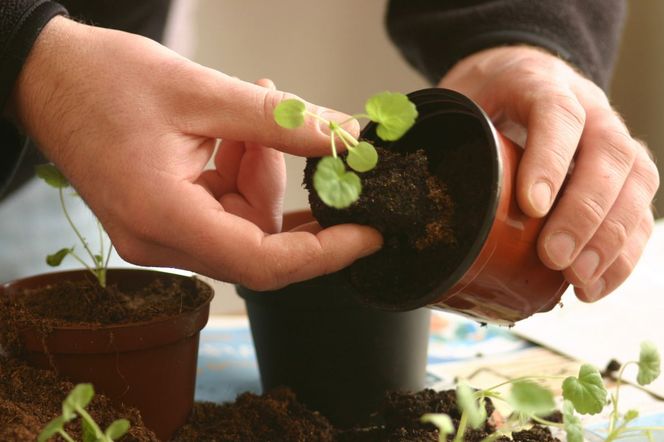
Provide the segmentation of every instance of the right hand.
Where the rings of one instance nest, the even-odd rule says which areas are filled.
[[[278,102],[293,95],[247,83],[189,61],[153,41],[132,34],[87,26],[59,16],[49,22],[36,42],[15,86],[12,107],[14,118],[67,177],[105,227],[119,254],[128,261],[140,265],[177,267],[259,290],[272,289],[341,269],[362,256],[375,252],[381,245],[381,236],[373,229],[355,224],[280,233],[280,214],[285,178],[282,155],[263,145],[300,156],[322,156],[330,153],[329,137],[311,119],[299,130],[281,129],[273,120],[272,111]],[[226,139],[238,157],[226,165],[220,153],[213,171],[204,172],[218,138]],[[347,116],[308,104],[308,110],[340,122]],[[357,135],[358,127],[348,128]]]

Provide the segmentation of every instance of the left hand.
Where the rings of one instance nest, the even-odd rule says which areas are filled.
[[[545,224],[538,240],[539,256],[548,267],[561,271],[574,286],[577,297],[588,302],[596,301],[618,287],[632,271],[643,250],[652,230],[654,221],[650,205],[659,184],[659,175],[646,147],[631,136],[622,119],[612,108],[604,92],[562,60],[541,50],[524,45],[488,49],[471,55],[459,62],[440,82],[438,86],[456,90],[475,100],[502,130],[501,122],[520,126],[526,130],[525,149],[517,174],[517,200],[524,213],[533,217],[543,217],[549,213],[557,197],[558,201]],[[559,192],[573,161],[574,165],[563,192]]]

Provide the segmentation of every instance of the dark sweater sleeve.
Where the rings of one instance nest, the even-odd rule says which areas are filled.
[[[409,62],[433,83],[437,83],[456,62],[468,55],[483,49],[502,45],[527,44],[543,48],[566,60],[603,88],[607,87],[616,56],[626,8],[624,0],[392,0],[387,9],[386,22],[389,35]]]
[[[58,3],[46,0],[0,0],[0,7],[0,198],[9,182],[24,151],[25,139],[11,122],[1,116],[3,114],[13,88],[24,62],[40,32],[48,21],[56,15],[66,13],[65,9]]]

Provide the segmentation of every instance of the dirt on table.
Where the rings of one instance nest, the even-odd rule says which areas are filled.
[[[63,400],[75,386],[71,383],[61,380],[54,372],[32,368],[13,359],[0,356],[0,441],[25,442],[34,442],[43,427],[61,413]],[[97,394],[87,409],[91,415],[102,428],[106,428],[110,423],[119,418],[127,418],[131,423],[131,430],[121,441],[131,442],[158,441],[153,432],[145,427],[138,411],[131,408],[116,408],[107,397]],[[81,440],[80,422],[78,419],[66,425],[66,430],[77,440]]]
[[[174,442],[202,441],[219,442],[241,441],[246,442],[302,442],[306,441],[339,442],[438,442],[438,431],[434,425],[420,423],[420,417],[427,413],[446,413],[452,418],[454,425],[458,427],[460,414],[456,406],[456,393],[452,390],[439,392],[429,389],[414,393],[391,393],[387,395],[382,407],[377,413],[377,421],[383,423],[372,427],[336,428],[323,416],[309,410],[297,401],[293,392],[288,389],[281,388],[261,396],[250,393],[241,394],[235,402],[225,404],[197,403],[187,425],[174,436]],[[502,436],[496,440],[500,442],[558,442],[545,427],[534,426],[530,429],[514,433],[512,438]],[[496,430],[490,418],[481,429],[467,431],[463,439],[468,442],[478,442]],[[494,408],[489,399],[485,402],[488,416],[494,413]]]
[[[231,441],[256,442],[282,441],[303,442],[307,441],[328,442],[334,441],[334,429],[328,420],[319,414],[308,409],[296,400],[294,393],[290,389],[280,388],[261,396],[250,393],[239,395],[235,402],[227,404],[196,403],[188,424],[181,428],[173,438],[174,442],[206,441],[211,442]]]

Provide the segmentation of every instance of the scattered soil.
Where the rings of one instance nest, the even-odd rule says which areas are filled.
[[[192,310],[203,304],[211,295],[209,288],[194,278],[189,279],[175,278],[164,275],[143,288],[133,291],[122,291],[115,284],[103,288],[92,278],[79,281],[67,281],[34,289],[21,290],[12,295],[0,298],[0,346],[10,353],[20,352],[16,331],[25,327],[35,327],[47,334],[52,328],[63,325],[82,324],[104,325],[137,322],[175,315]]]
[[[290,389],[280,387],[262,396],[244,392],[235,402],[226,404],[196,403],[188,423],[177,432],[171,442],[205,441],[210,442],[310,442],[438,442],[438,431],[433,425],[420,423],[420,416],[426,413],[447,413],[457,427],[460,417],[456,404],[454,391],[435,392],[429,389],[416,393],[388,393],[381,409],[377,413],[377,421],[383,424],[367,428],[335,428],[325,417],[301,404]],[[0,441],[33,441],[44,426],[60,414],[62,401],[75,385],[60,379],[54,372],[32,368],[15,360],[0,356]],[[144,426],[139,412],[135,409],[115,406],[104,396],[98,393],[87,409],[103,429],[117,418],[128,418],[132,425],[129,433],[121,441],[126,442],[158,441],[154,433]],[[498,442],[558,442],[545,427],[534,426],[530,429],[513,434],[513,438],[501,437]],[[496,429],[490,418],[482,429],[467,431],[465,441],[478,442]],[[80,423],[76,421],[67,425],[67,430],[77,440],[81,440]],[[492,415],[494,411],[492,403],[486,399],[487,414]]]
[[[366,428],[334,428],[326,418],[298,403],[292,391],[282,387],[262,396],[244,393],[232,404],[197,403],[188,424],[179,431],[174,438],[175,442],[202,440],[213,442],[239,441],[252,442],[284,441],[291,442],[314,441],[329,442],[438,442],[438,431],[433,425],[420,423],[420,417],[426,413],[448,413],[457,427],[461,416],[456,408],[455,391],[436,392],[429,389],[414,394],[404,393],[391,393],[386,397],[383,407],[377,414],[383,425]],[[515,441],[522,442],[558,442],[545,427],[534,426],[530,429],[513,434],[513,439],[502,436],[496,441],[503,442]],[[466,431],[465,441],[470,442],[480,441],[494,430],[493,422],[490,418],[482,429]],[[486,404],[488,414],[492,415],[494,408],[488,398]]]
[[[363,188],[359,200],[348,208],[340,210],[328,207],[322,202],[313,188],[313,176],[319,158],[309,158],[305,169],[304,184],[309,193],[309,202],[314,216],[324,227],[349,222],[373,226],[383,234],[384,246],[379,252],[356,261],[348,270],[350,281],[368,303],[375,306],[400,309],[401,304],[411,308],[414,302],[434,290],[458,267],[476,238],[487,208],[491,176],[490,164],[486,159],[486,152],[482,145],[472,142],[464,144],[452,144],[435,151],[435,158],[429,158],[423,149],[403,154],[380,148],[377,167],[361,176]]]
[[[32,368],[15,360],[0,356],[0,440],[16,442],[35,441],[42,428],[61,413],[62,402],[73,388],[75,384],[59,379],[54,372]],[[139,412],[131,408],[115,408],[107,397],[97,394],[87,409],[95,420],[103,429],[117,418],[127,418],[131,423],[131,430],[121,441],[126,442],[158,441],[153,432],[144,426]],[[80,424],[78,420],[66,426],[67,431],[78,440],[81,440]]]
[[[256,442],[283,441],[301,442],[308,441],[327,442],[335,440],[333,427],[328,420],[316,412],[312,412],[296,400],[294,393],[290,389],[280,388],[261,396],[250,393],[241,394],[234,403],[221,405],[210,403],[197,403],[188,424],[179,431],[172,439],[176,442],[205,441],[212,442],[231,441]]]

